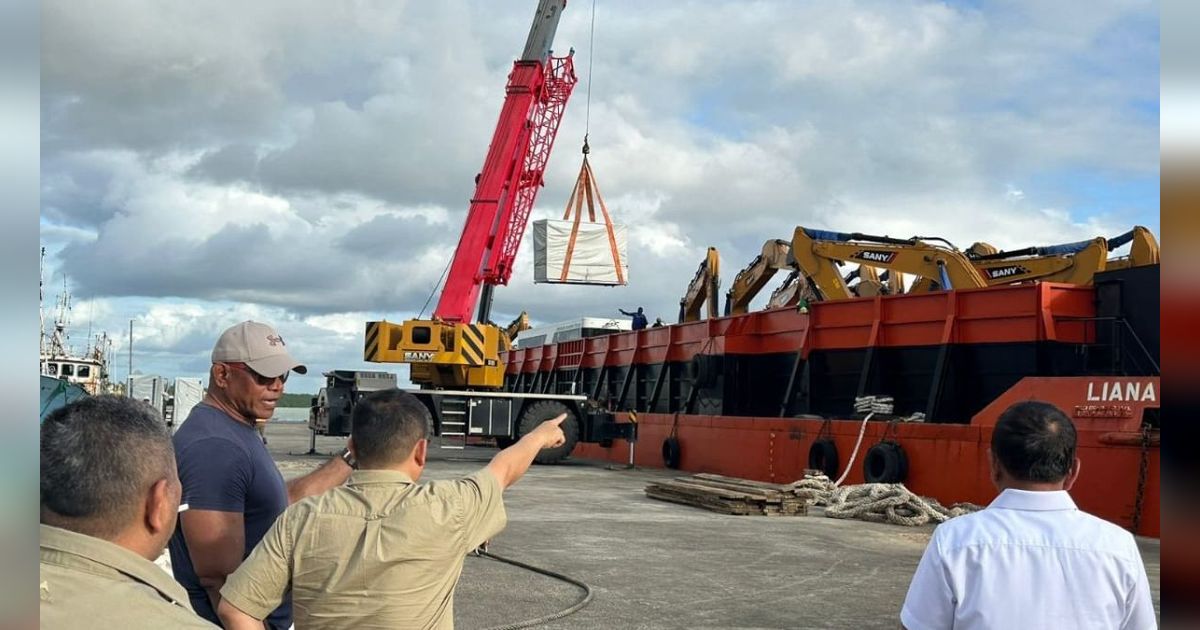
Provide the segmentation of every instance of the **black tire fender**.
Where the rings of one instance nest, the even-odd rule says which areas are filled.
[[[837,446],[833,439],[823,438],[814,441],[810,447],[808,454],[808,468],[822,471],[829,479],[836,479],[840,465]]]
[[[872,446],[866,454],[863,463],[863,471],[866,482],[871,483],[901,483],[907,478],[908,465],[907,456],[899,443],[892,441],[884,441]]]
[[[674,437],[668,437],[663,441],[662,448],[662,453],[664,465],[668,468],[673,469],[678,469],[680,465],[681,453],[681,448],[678,439]]]
[[[715,386],[721,373],[723,357],[718,355],[701,355],[697,354],[688,364],[687,372],[696,388],[709,388]]]

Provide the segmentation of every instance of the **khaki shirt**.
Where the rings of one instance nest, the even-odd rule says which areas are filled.
[[[173,628],[205,628],[210,630],[215,627],[194,613],[185,590],[163,569],[133,552],[107,541],[47,525],[40,525],[40,627],[49,629],[114,628],[130,630]]]
[[[282,515],[220,591],[224,600],[259,620],[278,606],[291,583],[296,628],[453,629],[453,596],[466,554],[502,530],[506,522],[500,483],[491,472],[485,469],[463,479],[418,484],[401,472],[377,470],[355,471],[344,485],[292,505]]]

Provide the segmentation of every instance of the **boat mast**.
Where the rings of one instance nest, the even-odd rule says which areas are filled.
[[[45,355],[47,351],[46,344],[45,318],[44,305],[44,269],[45,247],[40,248],[39,269],[39,351],[40,355]]]

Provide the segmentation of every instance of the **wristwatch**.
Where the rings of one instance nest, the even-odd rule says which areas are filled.
[[[342,452],[339,457],[349,466],[353,469],[357,469],[357,461],[350,449],[347,446]]]

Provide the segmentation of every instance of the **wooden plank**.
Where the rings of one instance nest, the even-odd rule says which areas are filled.
[[[693,475],[650,484],[644,490],[649,497],[731,515],[753,515],[784,516],[803,515],[807,513],[807,504],[776,484],[768,484],[717,475]]]
[[[676,480],[690,485],[715,488],[742,493],[760,500],[773,500],[777,502],[782,499],[784,493],[778,491],[722,481],[684,478]]]
[[[744,492],[711,486],[693,482],[682,479],[676,479],[659,485],[671,488],[675,488],[680,490],[715,496],[727,499],[740,500],[760,499],[761,498]]]
[[[726,483],[734,483],[739,485],[783,492],[791,492],[794,488],[794,484],[779,484],[726,476],[709,473],[698,473],[692,476],[695,478]]]

